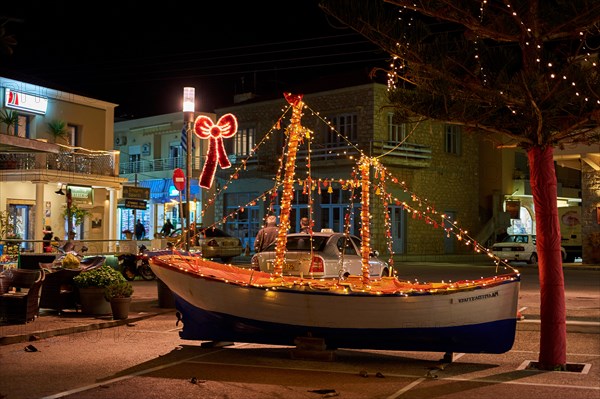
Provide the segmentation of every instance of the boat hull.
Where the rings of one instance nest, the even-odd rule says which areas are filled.
[[[183,328],[180,334],[182,339],[246,342],[283,345],[294,345],[297,337],[322,338],[328,348],[349,348],[477,353],[503,353],[511,349],[515,336],[519,281],[518,277],[502,283],[449,293],[413,293],[409,295],[360,293],[336,294],[326,291],[272,287],[243,286],[175,268],[154,265],[151,261],[152,268],[161,280],[174,292],[176,305],[182,316]]]

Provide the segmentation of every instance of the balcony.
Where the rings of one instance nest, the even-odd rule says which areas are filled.
[[[165,172],[169,171],[170,172],[177,168],[185,169],[186,165],[186,157],[177,157],[173,158],[145,159],[139,161],[127,162],[120,162],[119,169],[120,175],[124,175],[140,173]],[[200,164],[200,158],[198,157],[193,158],[193,169],[198,169]]]
[[[413,168],[426,168],[430,166],[432,157],[432,151],[429,146],[413,143],[403,143],[388,141],[371,141],[371,156],[383,156],[379,159],[387,166],[399,166]]]
[[[0,153],[0,169],[4,174],[8,174],[14,171],[20,173],[45,171],[52,172],[58,176],[66,174],[97,175],[102,176],[118,177],[117,171],[118,155],[114,153],[88,151],[79,149],[75,150],[68,150],[61,148],[58,153]]]

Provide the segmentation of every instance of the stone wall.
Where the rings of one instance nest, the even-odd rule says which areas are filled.
[[[595,170],[585,162],[582,162],[582,215],[581,219],[582,227],[582,258],[584,263],[589,264],[598,264],[600,261],[600,215],[597,214],[600,212],[600,171]]]

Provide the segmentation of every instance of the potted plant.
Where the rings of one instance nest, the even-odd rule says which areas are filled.
[[[62,139],[68,143],[68,131],[66,122],[59,120],[53,120],[47,124],[51,134],[54,139],[55,144],[58,138]]]
[[[68,222],[69,212],[70,210],[70,215],[72,219],[73,227],[75,229],[84,222],[85,218],[91,216],[91,212],[86,209],[78,207],[76,204],[72,204],[69,211],[66,207],[63,211],[61,215],[64,220]]]
[[[129,282],[121,281],[120,282],[114,283],[106,287],[104,294],[106,300],[110,302],[113,318],[114,319],[127,319],[128,317],[129,309],[133,292],[133,287]]]
[[[0,122],[6,124],[7,128],[7,134],[11,135],[15,135],[14,127],[18,124],[19,118],[18,113],[14,111],[6,109],[2,109],[0,112]]]
[[[78,290],[82,313],[91,314],[106,314],[111,313],[110,303],[105,298],[105,289],[109,286],[121,282],[126,281],[122,274],[110,266],[103,264],[103,265],[88,271],[81,272],[78,276],[74,277],[73,281]]]

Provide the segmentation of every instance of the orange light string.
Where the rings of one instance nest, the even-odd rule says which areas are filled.
[[[287,156],[285,166],[285,174],[283,182],[283,189],[281,201],[280,222],[275,250],[274,271],[274,276],[281,277],[285,258],[287,239],[287,234],[290,224],[289,220],[291,208],[291,202],[293,191],[296,158],[299,141],[302,139],[303,128],[301,124],[302,110],[304,104],[302,100],[302,96],[296,96],[295,101],[291,102],[292,106],[292,112],[291,123],[286,130],[287,134],[289,135],[288,139]]]

